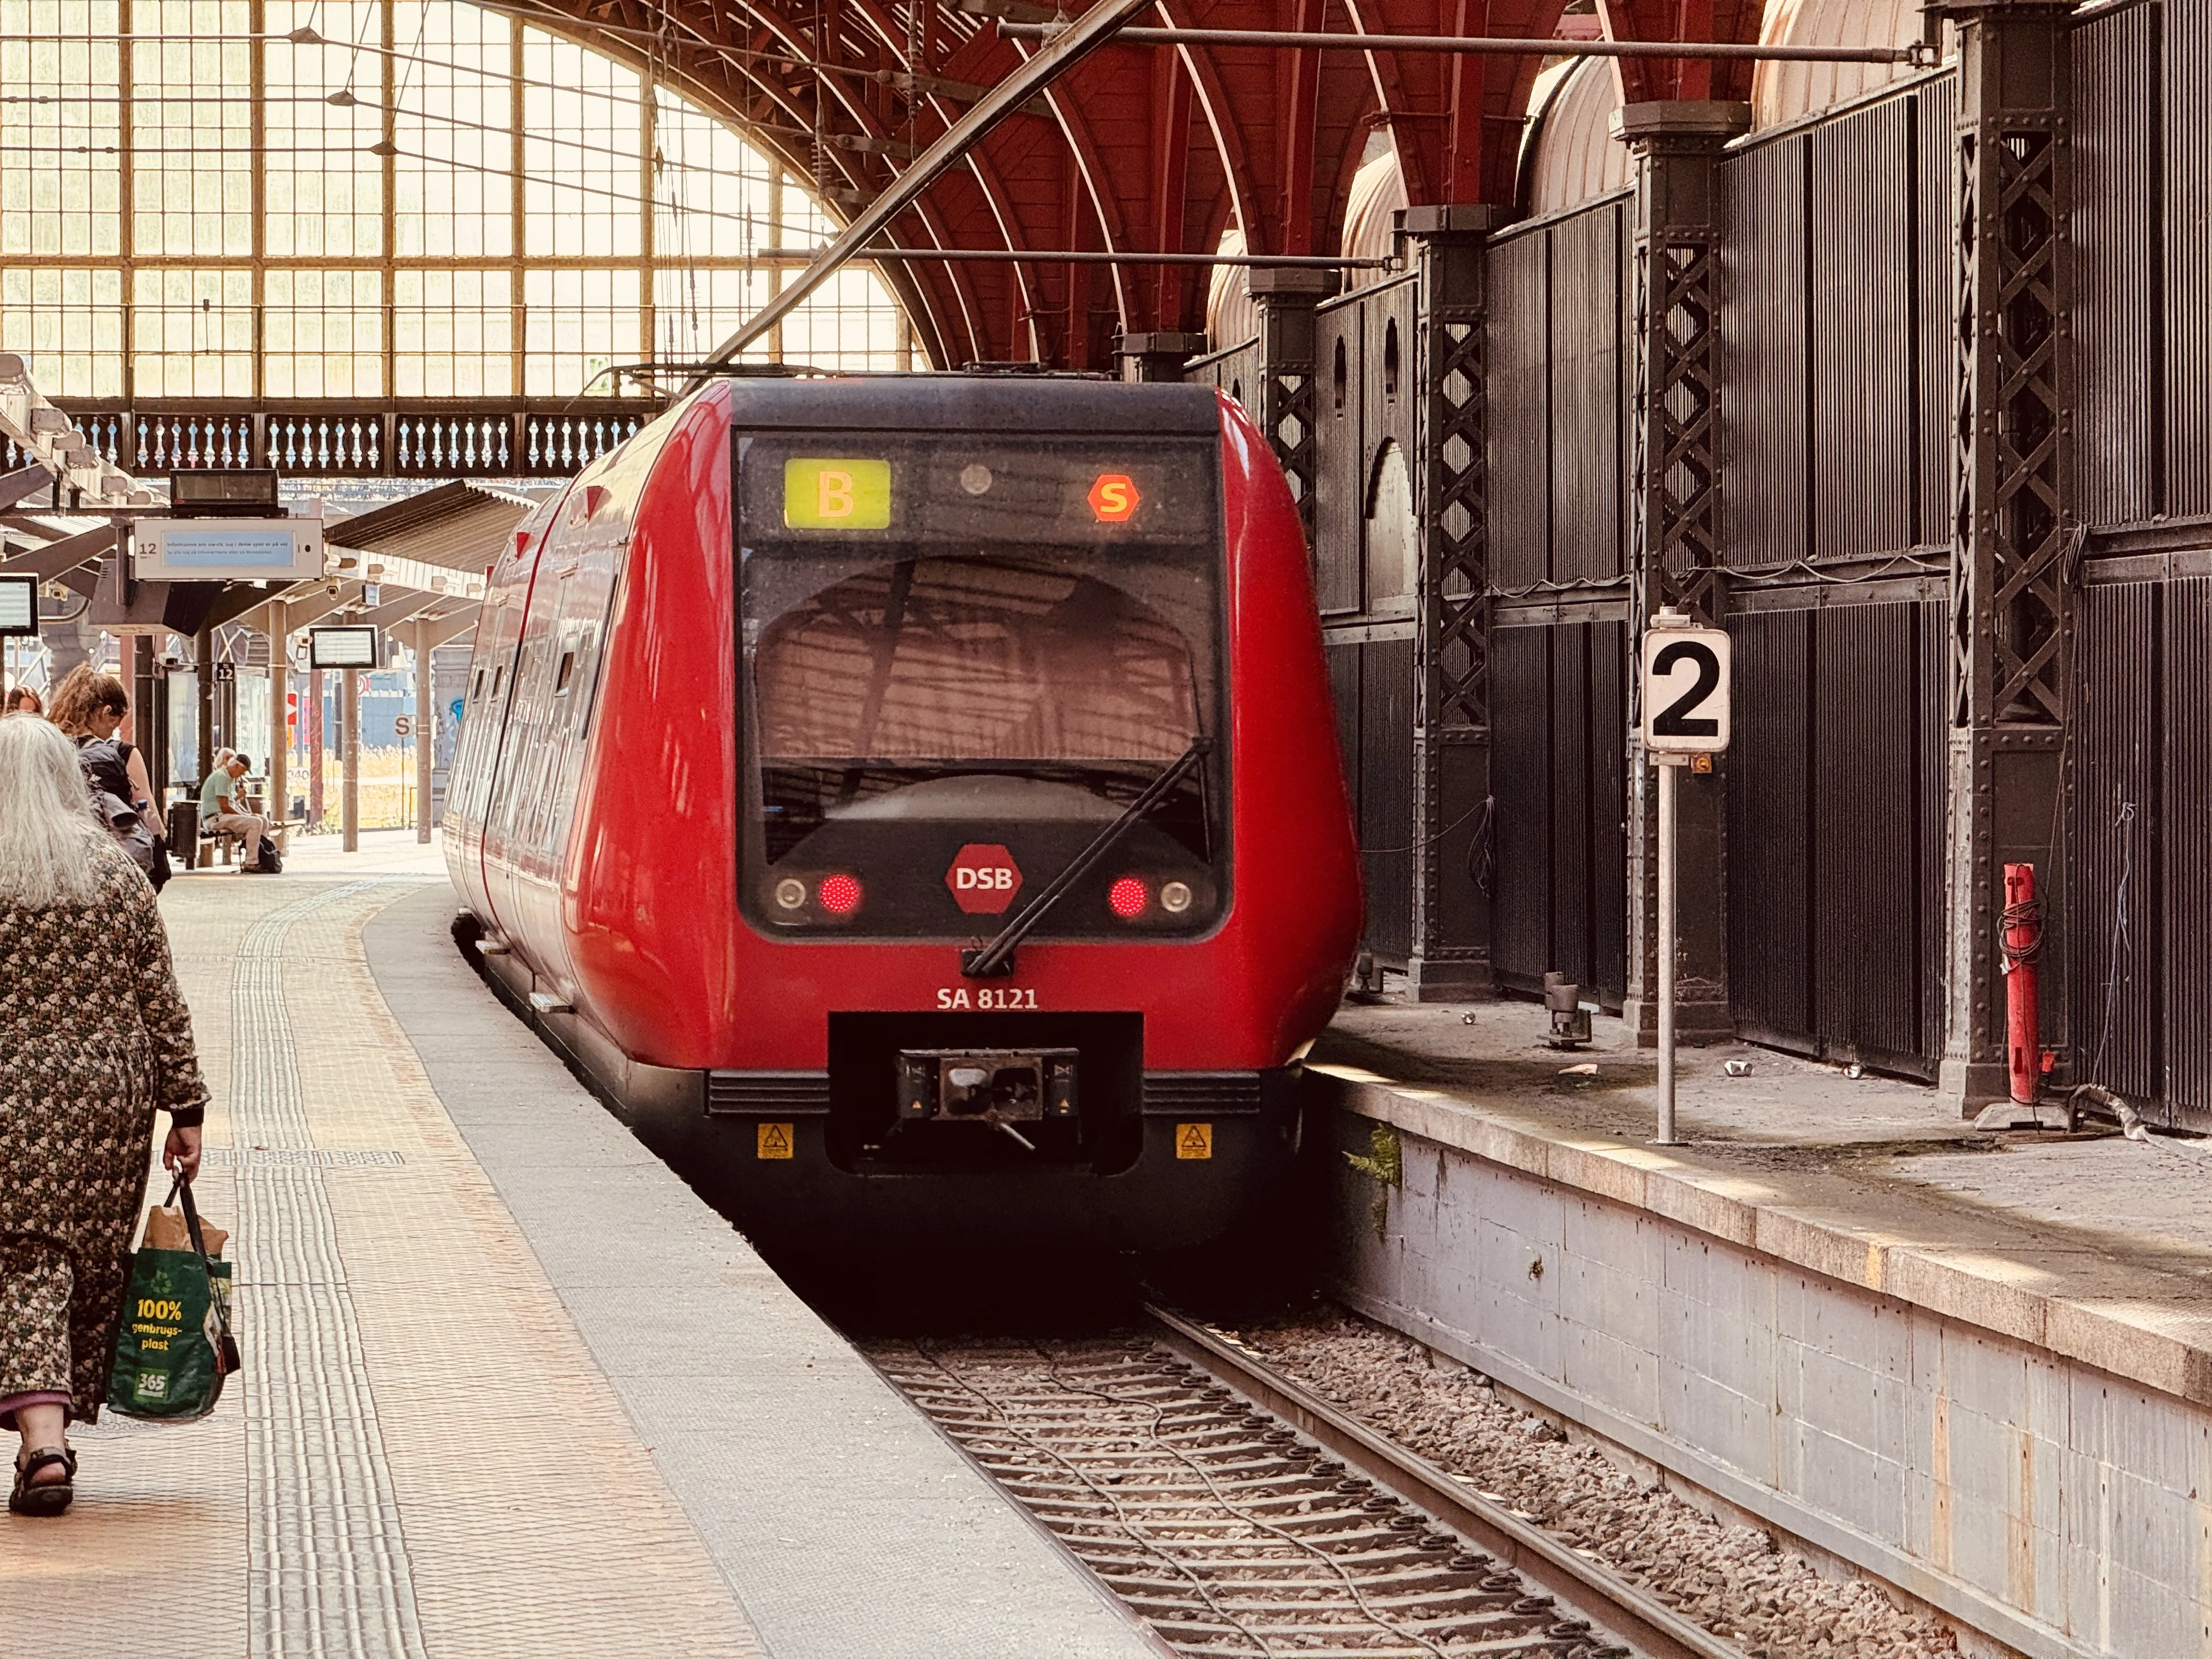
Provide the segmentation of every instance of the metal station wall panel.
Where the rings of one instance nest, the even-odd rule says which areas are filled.
[[[1492,635],[1493,741],[1492,775],[1495,805],[1496,893],[1493,967],[1503,984],[1533,990],[1547,971],[1559,971],[1590,990],[1591,999],[1617,1008],[1626,992],[1626,629],[1619,621],[1504,627]]]
[[[1625,999],[1626,979],[1627,787],[1628,633],[1625,622],[1602,622],[1589,625],[1590,752],[1589,797],[1591,921],[1594,957],[1591,979],[1604,1006],[1617,1006]]]
[[[1913,181],[1916,196],[1914,269],[1917,272],[1915,363],[1917,383],[1917,510],[1913,540],[1919,544],[1947,544],[1951,538],[1956,485],[1955,432],[1954,427],[1956,261],[1954,251],[1957,193],[1955,144],[1960,97],[1955,74],[1948,73],[1923,82],[1913,95],[1917,120]]]
[[[1371,641],[1361,646],[1359,836],[1367,892],[1367,943],[1376,953],[1401,959],[1411,951],[1411,904],[1414,863],[1413,721],[1414,642],[1409,639]]]
[[[1362,823],[1363,752],[1361,709],[1361,644],[1354,641],[1325,644],[1324,656],[1330,683],[1340,757],[1355,823]]]
[[[1558,580],[1619,576],[1625,568],[1625,483],[1626,471],[1620,413],[1627,398],[1622,334],[1626,233],[1626,204],[1614,201],[1555,222],[1545,233],[1550,246],[1548,294],[1551,418],[1569,441],[1550,444],[1550,574]]]
[[[2147,520],[2158,509],[2158,467],[2163,396],[2158,311],[2161,254],[2158,201],[2162,162],[2158,87],[2160,9],[2154,4],[2138,4],[2087,20],[2073,31],[2075,208],[2073,332],[2078,405],[2074,443],[2077,516],[2087,524],[2102,526]]]
[[[1811,1034],[1893,1066],[1922,1060],[1920,904],[1917,737],[1919,728],[1917,606],[1885,604],[1824,607],[1814,624],[1812,760],[1814,1003]]]
[[[1502,981],[1537,985],[1550,968],[1551,824],[1549,769],[1551,754],[1548,629],[1539,627],[1498,628],[1492,635],[1491,665],[1492,692],[1492,786],[1496,869],[1492,968]]]
[[[2165,511],[2176,516],[2212,513],[2212,148],[2203,138],[2212,128],[2212,0],[2166,0],[2162,8],[2164,179],[2162,323],[2165,333]]]
[[[1594,974],[1590,905],[1591,795],[1589,769],[1592,739],[1589,687],[1590,640],[1587,625],[1550,628],[1551,791],[1551,961],[1547,965],[1577,983],[1592,983]]]
[[[1737,612],[1728,620],[1736,646],[1735,730],[1727,764],[1729,782],[1729,908],[1731,994],[1739,1030],[1760,1040],[1809,1052],[1849,1052],[1886,1068],[1931,1076],[1941,1049],[1945,733],[1942,722],[1942,605],[1890,602]]]
[[[1728,793],[1728,902],[1730,996],[1738,1029],[1746,1036],[1806,1047],[1811,1036],[1811,897],[1807,856],[1811,772],[1805,752],[1811,660],[1810,611],[1743,612],[1728,619],[1734,646],[1731,747],[1726,759]]]
[[[1948,971],[1948,848],[1949,751],[1948,702],[1951,622],[1948,603],[1936,602],[1918,605],[1917,654],[1922,714],[1919,748],[1919,833],[1923,851],[1919,871],[1921,949],[1918,980],[1921,999],[1921,1054],[1933,1061],[1940,1059],[1945,1047],[1947,1012],[1943,989]]]
[[[1719,442],[1725,479],[1722,542],[1723,562],[1738,568],[1789,563],[1808,556],[1808,476],[1807,178],[1811,141],[1802,134],[1753,148],[1723,161],[1720,168],[1727,235],[1720,250],[1725,301],[1720,317]]]
[[[2159,1011],[2164,1019],[2164,1100],[2172,1115],[2203,1128],[2212,1117],[2212,950],[2208,949],[2208,919],[2212,919],[2212,578],[2170,581],[2161,597],[2162,779],[2159,822],[2162,848],[2163,981]]]
[[[1811,554],[1815,559],[1863,557],[1915,543],[1916,352],[1914,167],[1917,111],[1911,100],[1890,100],[1817,126],[1809,137],[1808,432]]]
[[[1185,378],[1189,382],[1213,386],[1224,392],[1249,411],[1258,401],[1260,359],[1258,341],[1255,339],[1200,361],[1187,372]]]
[[[1357,297],[1322,308],[1316,317],[1318,374],[1314,556],[1317,604],[1324,617],[1358,613],[1363,603],[1363,524],[1367,446],[1363,432],[1364,305]]]
[[[1396,441],[1411,457],[1415,439],[1417,408],[1415,310],[1418,280],[1411,276],[1360,292],[1365,344],[1362,436],[1370,477],[1375,453],[1385,441]]]
[[[2075,598],[2075,738],[2072,757],[2069,890],[2077,923],[2070,931],[2077,1074],[2141,1101],[2160,1095],[2155,1001],[2161,963],[2156,833],[2159,822],[2160,584],[2136,582],[2087,586]]]
[[[1486,499],[1489,521],[1488,544],[1492,584],[1505,590],[1522,588],[1549,578],[1551,405],[1549,367],[1548,239],[1540,229],[1492,243],[1487,255],[1488,304],[1485,338],[1487,414]]]

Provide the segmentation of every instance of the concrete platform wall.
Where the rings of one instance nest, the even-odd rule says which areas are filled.
[[[1656,1214],[1522,1172],[1407,1132],[1399,1134],[1403,1185],[1392,1188],[1344,1162],[1334,1185],[1334,1276],[1347,1303],[1496,1376],[1502,1384],[1778,1527],[1896,1584],[2027,1655],[2167,1659],[2212,1652],[2212,1411],[2021,1341],[1793,1265]],[[1333,1121],[1341,1151],[1367,1157],[1376,1121],[1346,1109]]]

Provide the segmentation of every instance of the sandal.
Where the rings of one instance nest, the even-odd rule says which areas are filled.
[[[76,1453],[64,1447],[33,1449],[18,1462],[15,1484],[7,1504],[11,1513],[38,1516],[56,1516],[66,1510],[73,1499],[73,1480],[77,1466]],[[63,1480],[32,1485],[31,1477],[43,1469],[58,1464],[64,1471]]]

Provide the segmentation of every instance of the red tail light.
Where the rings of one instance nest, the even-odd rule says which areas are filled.
[[[818,902],[823,909],[834,915],[848,915],[858,909],[862,896],[861,885],[856,878],[848,874],[837,873],[823,878],[817,891]]]
[[[1146,884],[1139,878],[1131,876],[1120,878],[1112,884],[1108,896],[1109,907],[1115,915],[1124,919],[1133,919],[1143,914],[1148,905],[1149,895]]]

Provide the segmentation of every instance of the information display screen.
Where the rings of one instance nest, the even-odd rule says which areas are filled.
[[[377,630],[372,626],[336,626],[309,629],[309,666],[313,669],[352,668],[374,668],[377,666]]]
[[[165,538],[166,557],[173,568],[241,565],[283,570],[291,567],[295,543],[289,531],[258,529],[233,529],[217,524],[203,528],[171,528]]]
[[[858,546],[977,549],[988,544],[1127,550],[1146,546],[1213,547],[1220,536],[1216,453],[1202,441],[1135,435],[1106,440],[963,434],[950,438],[854,434],[830,437],[738,433],[738,541],[744,549],[814,553],[825,544],[848,539]]]
[[[0,635],[34,635],[38,633],[37,608],[37,582],[35,577],[0,577]]]
[[[313,520],[208,518],[142,520],[135,530],[136,574],[141,580],[312,580],[322,574],[323,553],[319,524]]]
[[[784,463],[784,522],[793,529],[882,530],[890,526],[892,501],[890,463],[881,459],[791,458]]]

